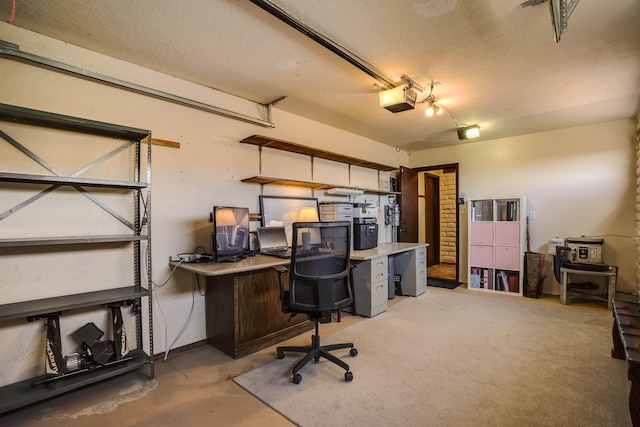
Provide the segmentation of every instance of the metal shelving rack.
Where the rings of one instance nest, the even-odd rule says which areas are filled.
[[[47,379],[47,386],[34,385],[45,376],[32,378],[0,387],[0,414],[109,378],[144,367],[148,368],[148,378],[154,378],[153,349],[152,286],[142,287],[142,274],[144,270],[149,281],[152,276],[151,257],[151,131],[7,105],[0,103],[0,122],[12,122],[27,126],[33,126],[75,132],[120,140],[124,143],[115,150],[83,168],[82,172],[92,169],[123,150],[134,147],[133,181],[121,181],[79,177],[80,173],[64,177],[39,157],[1,130],[0,137],[39,164],[52,171],[53,175],[40,175],[0,172],[0,185],[29,184],[49,186],[33,197],[0,214],[1,221],[32,202],[61,186],[73,187],[131,230],[130,234],[26,238],[0,239],[0,248],[36,247],[38,251],[54,253],[62,245],[88,245],[99,244],[131,246],[134,260],[133,265],[132,283],[128,286],[90,292],[80,292],[68,295],[0,305],[0,322],[24,318],[29,321],[86,307],[98,307],[110,304],[131,305],[135,318],[135,332],[136,348],[130,350],[127,358],[105,364],[89,371],[69,372]],[[123,217],[101,201],[93,197],[85,188],[96,188],[133,192],[133,221]],[[148,330],[143,330],[143,300],[146,296],[148,303]],[[141,175],[141,148],[146,144],[146,175]],[[149,354],[145,353],[143,343],[145,336],[148,341]],[[143,256],[141,245],[145,240],[147,245]],[[143,268],[142,256],[147,257]]]

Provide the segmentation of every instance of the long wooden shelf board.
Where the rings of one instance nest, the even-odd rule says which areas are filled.
[[[97,236],[73,236],[57,237],[35,238],[0,239],[0,247],[14,247],[37,246],[54,245],[77,244],[111,243],[113,243],[149,240],[149,236],[145,235],[105,235]]]
[[[101,367],[91,372],[80,373],[69,377],[56,380],[53,386],[47,387],[43,385],[32,387],[33,378],[4,386],[0,388],[0,414],[46,399],[57,396],[69,391],[138,369],[144,366],[153,363],[151,359],[143,350],[134,349],[129,352],[134,355],[134,359],[126,362],[105,367]]]
[[[383,195],[400,195],[403,193],[399,192],[385,190],[375,189],[364,188],[363,191],[368,194]]]
[[[255,176],[253,177],[247,178],[240,180],[243,182],[263,184],[280,185],[284,185],[304,187],[315,189],[325,189],[329,188],[336,187],[335,185],[313,182],[286,179],[260,176]]]
[[[0,321],[40,316],[52,313],[56,313],[73,309],[92,306],[98,306],[104,304],[130,300],[149,295],[148,290],[144,289],[137,291],[131,285],[130,287],[118,288],[100,291],[76,294],[8,304],[0,305]]]
[[[54,176],[14,173],[0,172],[0,181],[9,182],[44,184],[81,186],[98,187],[104,187],[130,189],[142,189],[147,187],[147,182],[109,180],[81,178],[74,177]]]
[[[370,194],[385,195],[400,194],[402,193],[384,190],[363,188],[334,184],[330,184],[313,182],[293,180],[262,176],[255,176],[247,178],[241,180],[241,182],[262,184],[294,186],[310,188],[316,190],[320,190],[332,188],[348,188],[362,190],[366,193]]]
[[[0,104],[0,120],[65,130],[103,136],[139,141],[149,136],[150,132],[146,130],[91,120],[36,110],[5,104]]]
[[[296,153],[324,159],[361,167],[373,169],[381,171],[389,171],[398,170],[397,166],[386,165],[336,153],[309,147],[302,145],[282,140],[259,135],[253,135],[242,140],[239,142]]]

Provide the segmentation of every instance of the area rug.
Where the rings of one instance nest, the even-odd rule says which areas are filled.
[[[565,306],[544,306],[531,300],[447,292],[439,289],[429,289],[425,294],[399,302],[374,318],[366,319],[323,339],[324,343],[354,341],[360,354],[352,359],[346,351],[337,354],[350,364],[354,379],[350,382],[344,381],[344,371],[327,361],[307,365],[302,371],[302,383],[292,384],[290,371],[299,356],[291,355],[234,378],[235,382],[297,425],[304,426],[350,425],[395,426],[631,426],[627,404],[629,385],[626,375],[626,362],[610,358],[612,316],[573,310]]]
[[[443,288],[448,289],[454,289],[458,287],[461,283],[455,280],[430,277],[429,277],[427,279],[427,285],[433,287]]]

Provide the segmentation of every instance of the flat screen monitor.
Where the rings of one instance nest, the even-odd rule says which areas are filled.
[[[295,222],[315,222],[319,221],[319,207],[317,198],[275,196],[259,195],[261,213],[262,227],[284,227],[289,245],[292,243],[292,235],[293,229],[292,224]],[[312,230],[311,244],[320,243],[320,237],[319,230]]]
[[[213,256],[215,261],[236,261],[245,258],[249,250],[249,209],[240,207],[213,206],[213,229],[211,243]]]

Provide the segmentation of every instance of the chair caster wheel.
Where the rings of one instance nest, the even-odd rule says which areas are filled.
[[[353,376],[352,372],[348,371],[345,374],[345,381],[349,382],[353,380]]]
[[[351,358],[352,357],[356,357],[358,354],[358,350],[356,348],[352,348],[350,351]]]
[[[302,378],[303,377],[299,374],[295,374],[293,377],[293,380],[292,380],[294,384],[299,384],[301,382]]]
[[[277,353],[277,357],[278,359],[282,359],[286,356],[285,355],[283,351],[278,351]]]

